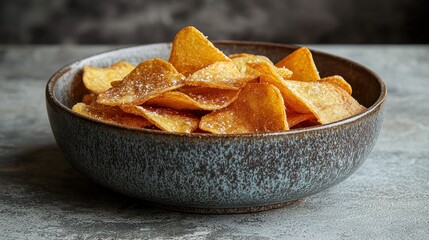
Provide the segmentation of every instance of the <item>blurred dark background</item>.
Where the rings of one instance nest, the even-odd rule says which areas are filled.
[[[81,44],[139,44],[171,41],[175,33],[181,28],[188,25],[194,25],[212,39],[226,39],[268,41],[284,43],[374,43],[379,44],[392,43],[429,43],[429,28],[426,24],[429,6],[429,1],[419,0],[274,0],[184,0],[180,1],[166,0],[148,1],[102,0],[0,0],[0,43],[24,44],[31,43],[50,44],[54,43]]]

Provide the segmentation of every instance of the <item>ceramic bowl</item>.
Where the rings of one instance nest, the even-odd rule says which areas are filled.
[[[82,116],[71,111],[71,107],[78,102],[86,91],[82,83],[82,68],[86,65],[104,67],[121,60],[125,60],[136,64],[146,59],[157,57],[168,59],[172,44],[162,43],[119,49],[82,59],[64,67],[54,74],[47,84],[46,93],[47,109],[52,130],[58,145],[67,160],[80,172],[94,181],[115,191],[144,200],[154,205],[175,210],[205,213],[226,213],[260,211],[285,205],[328,188],[344,180],[362,165],[372,149],[379,134],[382,120],[382,108],[386,93],[386,86],[379,77],[365,67],[349,60],[313,50],[313,55],[321,77],[336,74],[341,75],[353,86],[353,96],[368,109],[358,115],[330,124],[288,131],[257,134],[226,135],[170,133],[147,129],[137,129],[105,123]],[[296,46],[266,43],[222,41],[215,44],[227,54],[244,52],[265,55],[275,62],[294,50]]]

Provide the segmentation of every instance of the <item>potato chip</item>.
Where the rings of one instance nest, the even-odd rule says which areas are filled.
[[[293,72],[290,70],[284,67],[276,67],[276,72],[285,79],[291,79],[292,75],[293,77]]]
[[[135,66],[126,62],[122,61],[108,67],[106,68],[101,68],[89,66],[85,66],[83,69],[83,81],[86,88],[92,92],[98,94],[104,92],[110,88],[112,81],[121,80],[135,68]]]
[[[143,128],[152,125],[149,121],[142,117],[141,117],[123,112],[119,107],[113,107],[101,105],[97,104],[89,105],[82,103],[76,103],[72,108],[73,111],[86,116],[106,122],[114,123],[126,126],[134,127],[139,128]]]
[[[312,113],[304,113],[306,114],[295,112],[296,111],[287,110],[286,112],[289,128],[292,128],[301,123],[305,121],[313,119],[317,121]]]
[[[115,106],[126,104],[135,105],[139,105],[143,103],[147,100],[165,92],[176,89],[184,85],[185,78],[182,74],[178,73],[174,67],[168,62],[159,58],[149,59],[141,63],[116,86],[111,88],[97,97],[97,103],[106,105]]]
[[[342,77],[338,75],[334,75],[332,76],[326,77],[319,80],[319,81],[324,82],[328,82],[333,84],[336,85],[344,90],[351,95],[352,95],[352,88],[348,82]]]
[[[272,62],[268,57],[261,55],[257,55],[246,53],[239,53],[235,54],[232,54],[228,56],[231,60],[235,58],[240,58],[245,59],[244,63],[248,63],[246,62],[251,61],[257,62],[264,61],[269,63],[273,63]],[[243,62],[242,60],[239,61]]]
[[[286,106],[291,108],[295,111],[302,113],[311,113],[307,106],[300,101],[285,85],[285,80],[276,72],[276,67],[268,63],[264,62],[255,62],[249,63],[249,67],[253,68],[260,78],[261,83],[268,83],[272,84],[277,87],[280,91],[282,95],[285,102]]]
[[[261,56],[261,57],[267,59],[265,60],[272,61],[270,60],[266,56],[260,55],[256,55],[248,53],[236,53],[228,55],[228,58],[232,59],[231,60],[235,58],[246,57]]]
[[[306,81],[312,81],[319,80],[320,78],[318,71],[315,64],[311,53],[309,49],[304,47],[301,47],[292,53],[288,55],[277,63],[274,65],[277,67],[285,67],[293,72],[293,75],[289,78],[293,80]]]
[[[116,80],[118,81],[113,81],[109,84],[111,84],[111,87],[115,87],[119,86],[122,81],[123,80]]]
[[[320,79],[311,51],[306,47],[299,48],[275,64],[265,56],[246,53],[238,53],[227,56],[217,48],[199,31],[193,27],[186,27],[178,32],[173,42],[169,62],[158,58],[143,61],[136,67],[126,62],[119,62],[107,68],[84,67],[83,82],[91,93],[83,95],[82,102],[73,106],[73,111],[104,121],[136,127],[143,127],[173,132],[190,132],[223,134],[272,132],[330,123],[358,114],[365,109],[352,96],[352,87],[341,76],[335,75]]]
[[[120,108],[126,112],[142,116],[149,120],[152,123],[159,128],[165,131],[172,132],[181,132],[188,133],[192,132],[198,128],[199,119],[191,114],[186,112],[174,110],[166,108],[155,108],[147,106],[142,106],[124,105]]]
[[[230,61],[230,59],[226,56],[209,41],[200,31],[193,27],[189,26],[182,29],[177,33],[173,41],[172,48],[169,60],[177,70],[184,75],[187,76],[205,67],[218,61]]]
[[[284,82],[287,87],[295,96],[299,100],[308,107],[321,124],[326,124],[350,117],[359,113],[366,109],[357,102],[357,101],[341,88],[331,83],[315,81],[311,82],[297,81],[288,80]]]
[[[237,90],[253,79],[240,73],[235,66],[233,62],[220,61],[212,64],[195,72],[191,75],[185,80],[185,84],[189,86],[194,86],[215,88]]]
[[[270,59],[264,56],[258,55],[254,55],[245,53],[242,53],[238,54],[234,54],[229,56],[236,67],[241,73],[246,75],[253,79],[257,78],[258,76],[252,68],[248,67],[248,63],[257,62],[265,62],[271,65],[273,65],[273,64]],[[289,79],[292,75],[292,71],[286,68],[277,68],[276,66],[276,72],[284,78]]]
[[[175,91],[167,92],[160,95],[145,102],[146,105],[154,105],[160,107],[166,107],[178,110],[213,110],[220,109],[226,107],[234,101],[236,100],[239,94],[240,90],[227,90],[217,89],[202,87],[194,87],[196,88],[179,89]]]
[[[90,94],[86,94],[82,97],[82,101],[81,102],[86,104],[87,105],[92,105],[96,104],[96,100],[98,95],[94,93],[88,93]]]
[[[255,133],[288,130],[288,124],[286,118],[286,114],[285,107],[283,103],[283,99],[279,90],[271,84],[249,83],[241,91],[237,100],[227,107],[217,111],[214,111],[202,117],[199,127],[203,130],[213,133],[220,134],[249,133]]]
[[[311,118],[311,119],[303,121],[297,124],[292,128],[290,129],[304,128],[308,127],[317,126],[321,125],[316,118]]]
[[[258,77],[257,74],[255,74],[253,69],[248,67],[247,63],[252,62],[267,62],[272,64],[272,63],[268,58],[264,56],[254,55],[243,53],[239,53],[241,54],[236,54],[230,55],[232,61],[235,65],[239,72],[250,77],[251,78],[255,79]]]

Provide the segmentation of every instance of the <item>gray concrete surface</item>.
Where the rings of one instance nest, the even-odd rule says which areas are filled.
[[[372,239],[429,239],[429,46],[313,46],[313,48],[351,58],[367,66],[384,78],[388,86],[388,97],[384,124],[379,140],[369,158],[360,169],[347,180],[332,188],[285,208],[258,213],[225,216],[186,214],[151,208],[138,201],[104,189],[78,174],[65,160],[56,145],[49,126],[44,104],[44,87],[51,74],[65,64],[91,54],[111,49],[118,46],[0,46],[0,239],[165,239]]]

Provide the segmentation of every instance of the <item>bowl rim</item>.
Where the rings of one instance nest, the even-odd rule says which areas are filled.
[[[362,112],[356,115],[334,122],[327,124],[281,131],[256,133],[223,134],[201,133],[191,133],[169,132],[158,130],[132,127],[103,121],[91,118],[73,111],[58,100],[54,94],[58,79],[80,62],[86,60],[121,51],[146,46],[152,46],[171,45],[171,43],[162,42],[164,43],[155,43],[124,47],[119,48],[102,52],[81,58],[63,66],[50,77],[46,85],[45,92],[46,101],[54,105],[58,108],[71,115],[93,123],[100,124],[114,128],[119,128],[127,131],[138,132],[144,134],[151,134],[171,136],[206,138],[218,139],[219,138],[233,138],[242,137],[246,138],[259,137],[286,136],[325,130],[343,126],[357,121],[377,111],[385,101],[387,94],[387,89],[385,84],[381,77],[367,67],[352,60],[332,54],[309,48],[312,53],[323,55],[349,63],[351,66],[360,68],[366,71],[375,77],[380,88],[380,93],[376,101]],[[269,42],[255,41],[218,40],[215,40],[213,44],[239,45],[243,46],[247,45],[272,47],[296,49],[302,46]]]

